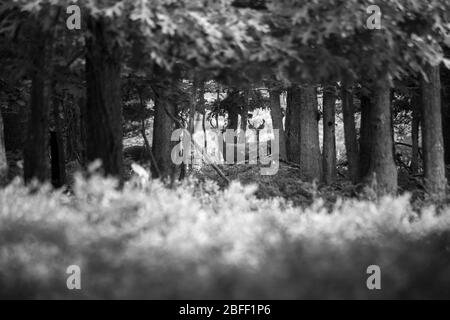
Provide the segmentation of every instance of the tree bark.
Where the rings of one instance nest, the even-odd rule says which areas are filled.
[[[198,82],[195,78],[192,82],[192,86],[191,99],[189,108],[189,112],[188,129],[190,136],[191,139],[194,139],[195,127],[195,121],[198,99]],[[194,148],[191,148],[190,153],[190,161],[188,167],[190,173],[193,169],[194,163],[194,156],[195,152]]]
[[[422,113],[423,119],[423,138],[424,160],[424,170],[425,184],[428,191],[434,196],[441,198],[445,196],[446,186],[444,155],[444,147],[442,126],[441,103],[441,87],[439,66],[434,67],[427,64],[426,71],[428,81],[422,78],[422,96],[423,100],[422,105],[423,109]]]
[[[286,146],[286,142],[285,131],[283,127],[283,117],[281,107],[280,99],[281,91],[277,90],[269,90],[270,100],[270,108],[271,112],[272,122],[273,129],[279,129],[279,156],[281,160],[287,160]]]
[[[0,110],[0,184],[5,181],[8,173],[8,165],[5,146],[4,133],[3,118]]]
[[[228,109],[228,116],[227,129],[237,130],[238,129],[239,119],[239,107],[233,102],[231,102],[230,106]]]
[[[412,174],[419,174],[419,132],[420,128],[421,110],[422,109],[421,104],[419,92],[414,92],[411,100],[412,108],[412,116],[411,131],[412,149],[411,162],[410,167]]]
[[[236,90],[231,93],[224,101],[228,100],[227,106],[228,118],[227,125],[226,129],[236,131],[239,127],[239,106],[238,102],[240,93]],[[233,163],[237,163],[237,144],[238,140],[236,135],[233,140],[232,146],[234,153]],[[232,149],[226,142],[226,137],[224,136],[225,140],[223,146],[223,154],[224,162],[227,163],[227,148]]]
[[[87,164],[87,131],[86,127],[87,119],[86,100],[84,97],[78,99],[77,104],[77,108],[79,111],[79,122],[77,126],[79,133],[78,132],[79,138],[79,158],[80,164],[85,168]]]
[[[345,143],[348,165],[348,169],[351,181],[356,184],[359,180],[359,155],[358,146],[355,123],[355,110],[353,100],[353,84],[345,79],[342,83],[342,106],[344,122],[344,127]]]
[[[446,166],[450,166],[450,70],[445,67],[441,67],[442,95],[442,105],[443,127],[444,140],[445,158],[445,162]],[[448,53],[447,54],[446,58],[449,58]]]
[[[51,169],[52,185],[56,188],[61,188],[66,182],[65,154],[63,138],[60,117],[60,105],[58,100],[55,96],[52,100],[52,106],[54,125],[54,130],[50,134],[51,165]]]
[[[241,131],[245,133],[247,129],[248,116],[249,102],[249,93],[250,93],[248,89],[246,89],[244,93],[244,99],[242,108],[241,113],[241,122],[240,127]]]
[[[50,85],[48,77],[48,68],[46,68],[48,60],[48,36],[38,30],[34,39],[36,43],[33,49],[32,58],[31,88],[30,109],[30,113],[28,117],[28,122],[27,135],[23,154],[24,158],[24,178],[25,182],[29,182],[34,179],[44,183],[48,178],[49,169],[48,144],[49,122],[49,95]]]
[[[329,185],[335,182],[336,178],[336,139],[335,135],[336,125],[335,113],[336,109],[336,101],[337,97],[336,92],[336,87],[334,86],[325,86],[323,91],[323,172],[324,182]]]
[[[152,165],[152,174],[154,178],[159,178],[163,180],[170,179],[171,182],[175,179],[176,167],[173,162],[171,156],[172,149],[174,144],[171,140],[171,136],[175,125],[170,115],[176,116],[177,112],[176,105],[172,102],[170,97],[166,88],[158,89],[157,96],[155,100],[155,112],[154,119],[153,138],[152,149],[156,162],[156,168]]]
[[[367,177],[374,185],[376,191],[379,196],[390,194],[395,194],[397,191],[397,169],[394,161],[392,135],[390,99],[390,91],[387,75],[376,84],[374,102],[370,114],[370,121],[372,138],[371,139],[371,159]]]
[[[202,115],[202,128],[204,141],[204,145],[203,145],[205,153],[207,152],[208,148],[207,134],[206,121],[206,116],[205,95],[205,82],[201,81],[199,89],[199,104]]]
[[[301,88],[300,113],[300,159],[301,171],[305,179],[309,182],[322,180],[322,165],[319,139],[318,116],[318,104],[316,86],[308,85]]]
[[[361,95],[361,124],[360,128],[359,149],[359,170],[360,172],[359,177],[359,181],[362,181],[364,177],[368,174],[370,166],[371,158],[371,146],[372,142],[371,121],[371,111],[373,103],[371,99],[368,95]]]
[[[86,67],[87,98],[86,117],[87,151],[87,160],[90,162],[100,159],[102,162],[104,174],[114,176],[122,179],[123,168],[122,115],[121,97],[120,74],[120,50],[117,44],[112,46],[117,41],[108,34],[106,23],[100,18],[98,19],[88,18],[88,29],[91,35],[87,42]]]
[[[287,109],[285,122],[286,132],[286,149],[287,157],[288,161],[295,163],[300,164],[300,108],[301,90],[297,85],[293,85],[288,89],[287,96]]]
[[[61,101],[60,106],[61,111],[60,113],[61,125],[61,129],[62,139],[64,143],[64,147],[65,159],[70,162],[77,161],[82,165],[83,151],[81,137],[81,119],[80,108],[77,101],[69,102]]]

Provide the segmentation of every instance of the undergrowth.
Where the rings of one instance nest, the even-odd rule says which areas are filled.
[[[72,195],[47,187],[25,186],[18,179],[0,191],[0,298],[165,298],[203,299],[224,298],[272,299],[323,298],[450,298],[450,278],[447,273],[450,262],[450,207],[442,207],[439,211],[431,205],[415,209],[408,194],[395,198],[388,197],[374,201],[359,199],[342,199],[337,195],[332,205],[312,189],[310,204],[300,207],[280,197],[257,197],[257,187],[234,182],[227,188],[221,189],[215,182],[191,180],[170,189],[158,181],[149,181],[143,177],[135,177],[119,190],[115,180],[94,175],[86,180],[77,174]],[[66,288],[66,268],[71,265],[81,266],[82,290],[71,291]],[[380,266],[382,274],[382,289],[373,291],[366,289],[367,269],[371,264]]]

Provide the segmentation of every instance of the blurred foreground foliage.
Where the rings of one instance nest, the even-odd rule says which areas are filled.
[[[450,207],[413,209],[408,195],[374,201],[338,199],[331,207],[317,195],[310,206],[299,208],[281,198],[257,199],[255,186],[243,186],[235,181],[226,190],[209,181],[191,180],[169,189],[158,181],[149,181],[142,176],[134,178],[119,190],[116,181],[95,175],[87,179],[78,174],[71,195],[45,187],[26,187],[17,180],[0,191],[0,298],[145,298],[160,299],[194,298],[203,299],[226,298],[278,299],[317,298],[450,298],[450,278],[447,273],[450,262]],[[366,286],[367,267],[375,264],[382,268],[382,291],[369,291]],[[81,266],[81,291],[69,291],[66,286],[66,268],[73,264]]]

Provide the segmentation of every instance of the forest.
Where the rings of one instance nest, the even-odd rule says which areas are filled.
[[[1,0],[0,9],[0,298],[51,299],[404,299],[450,298],[450,1],[444,0]],[[382,273],[372,284],[372,269]]]

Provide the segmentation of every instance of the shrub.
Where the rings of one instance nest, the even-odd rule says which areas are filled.
[[[168,190],[158,181],[147,182],[136,177],[119,190],[116,181],[93,175],[89,180],[77,176],[71,196],[47,187],[26,187],[17,180],[0,191],[0,298],[204,298],[289,298],[450,298],[450,279],[448,275],[450,239],[450,208],[444,208],[438,213],[432,206],[415,213],[407,195],[397,198],[385,198],[378,201],[338,200],[330,210],[319,197],[307,208],[295,207],[281,198],[256,199],[256,187],[234,183],[223,191],[212,181],[201,182],[192,180]],[[66,288],[66,268],[70,265],[80,265],[82,273],[82,290],[71,291]],[[382,272],[382,291],[369,291],[366,286],[367,266],[380,265]]]

